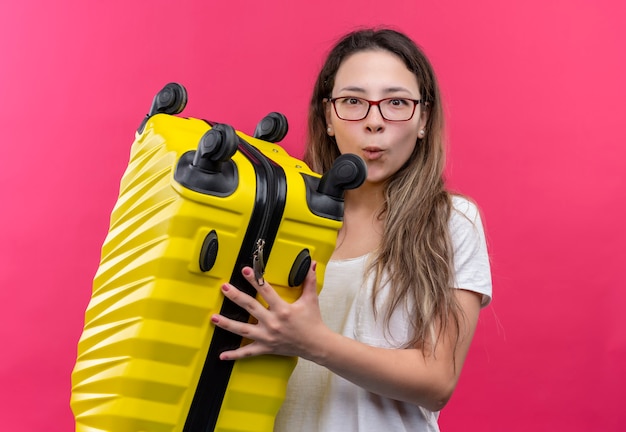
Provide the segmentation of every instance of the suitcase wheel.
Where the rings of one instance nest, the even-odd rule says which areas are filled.
[[[142,134],[149,119],[152,116],[160,113],[173,115],[181,113],[187,104],[187,91],[181,84],[175,83],[169,83],[155,95],[150,109],[148,113],[141,123],[137,130],[138,134]]]
[[[212,128],[204,134],[200,140],[192,165],[205,171],[214,173],[221,172],[222,163],[231,159],[238,147],[238,137],[235,130],[230,125],[222,124],[215,124]]]
[[[323,175],[318,186],[318,192],[332,197],[338,199],[343,199],[345,190],[354,189],[360,186],[364,181],[367,175],[367,168],[364,161],[358,156],[353,154],[342,154],[334,162],[330,170]]]
[[[286,118],[283,114],[276,112],[272,112],[263,118],[257,125],[253,137],[259,139],[273,143],[280,142],[286,135],[288,131],[288,122]]]
[[[311,258],[308,249],[303,249],[296,258],[292,266],[291,270],[289,274],[288,282],[290,287],[300,286],[303,283],[311,265]]]
[[[151,116],[159,113],[163,113],[172,115],[181,113],[187,104],[187,93],[185,88],[181,84],[175,83],[170,83],[158,92],[154,99],[148,115]]]
[[[213,229],[206,237],[201,248],[200,257],[199,261],[200,269],[204,272],[208,271],[214,266],[216,259],[218,251],[218,241],[216,232]]]

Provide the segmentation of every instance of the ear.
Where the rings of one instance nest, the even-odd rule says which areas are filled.
[[[421,105],[420,108],[419,129],[425,129],[426,125],[428,121],[430,110],[428,105]]]
[[[334,129],[332,123],[332,114],[331,116],[332,105],[330,102],[326,101],[324,103],[325,117],[327,129],[327,132],[329,136],[334,136]]]

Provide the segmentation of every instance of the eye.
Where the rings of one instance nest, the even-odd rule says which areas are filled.
[[[410,106],[411,102],[410,100],[402,98],[398,98],[394,99],[390,99],[388,100],[388,104],[394,107],[400,108]]]
[[[362,99],[354,97],[345,97],[339,99],[339,102],[344,105],[357,106],[363,105],[364,101]]]

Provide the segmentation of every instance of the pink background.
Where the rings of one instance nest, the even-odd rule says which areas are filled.
[[[626,98],[626,4],[622,0],[518,1],[348,1],[320,0],[306,4],[296,1],[69,1],[24,0],[0,5],[0,348],[0,431],[68,431],[74,428],[69,404],[71,372],[94,274],[134,132],[149,107],[154,93],[170,80],[184,83],[191,98],[184,115],[226,122],[249,134],[262,116],[274,110],[287,114],[291,128],[284,145],[294,156],[301,156],[306,110],[312,83],[326,51],[337,36],[359,25],[387,24],[407,32],[425,48],[438,72],[446,100],[450,137],[449,177],[452,187],[475,198],[483,210],[493,264],[494,303],[482,313],[476,338],[455,395],[440,417],[446,431],[623,431],[626,415],[623,405],[626,380],[626,282],[624,278],[626,234],[622,220],[625,212],[626,150],[623,130]]]

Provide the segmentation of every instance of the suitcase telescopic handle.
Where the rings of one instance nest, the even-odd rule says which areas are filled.
[[[338,157],[333,164],[330,170],[325,173],[320,180],[317,190],[318,192],[336,199],[343,199],[345,190],[354,189],[360,186],[364,181],[367,175],[367,168],[365,163],[361,158],[354,154],[343,154]]]

